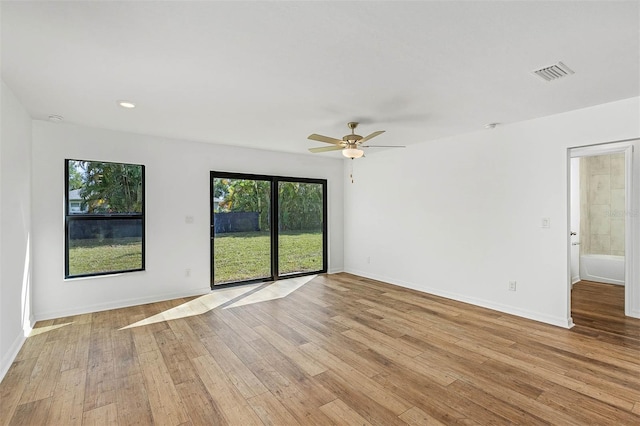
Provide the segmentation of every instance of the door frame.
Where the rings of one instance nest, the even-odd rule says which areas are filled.
[[[625,315],[634,317],[633,312],[633,295],[636,291],[640,294],[640,289],[636,289],[638,281],[636,275],[639,271],[633,266],[635,239],[638,230],[635,229],[635,221],[631,219],[633,208],[636,202],[636,196],[633,190],[633,178],[634,174],[633,165],[633,143],[639,139],[631,139],[621,141],[584,146],[568,148],[567,163],[568,188],[567,195],[568,210],[567,215],[568,229],[571,224],[571,158],[625,153],[625,257],[625,300],[624,307]],[[571,236],[567,232],[568,274],[568,312],[571,317],[571,290],[572,286],[571,267]]]
[[[328,197],[327,190],[328,186],[327,179],[303,178],[299,177],[264,175],[234,172],[210,171],[210,205],[209,209],[210,223],[210,285],[211,289],[262,282],[267,282],[304,276],[326,273],[328,269]],[[214,284],[215,276],[214,251],[215,238],[214,215],[214,179],[220,177],[235,179],[258,180],[270,182],[270,195],[271,199],[269,216],[270,221],[271,277],[266,277],[219,284]],[[291,182],[317,184],[322,185],[323,218],[322,223],[322,241],[323,245],[322,256],[322,270],[281,275],[279,271],[279,246],[278,241],[279,229],[279,210],[278,187],[279,182]]]

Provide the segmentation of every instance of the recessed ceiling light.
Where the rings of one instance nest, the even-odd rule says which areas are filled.
[[[63,121],[63,117],[59,115],[49,115],[48,118],[49,121],[54,122],[59,122]]]
[[[488,129],[493,129],[501,123],[489,123],[484,126],[484,127]]]
[[[118,100],[117,103],[120,107],[130,109],[135,108],[136,106],[133,102],[125,100]]]

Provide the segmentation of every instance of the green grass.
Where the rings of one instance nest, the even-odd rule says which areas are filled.
[[[270,238],[268,232],[251,232],[247,233],[233,233],[216,235],[214,243],[214,272],[215,284],[259,278],[269,277],[271,273],[270,268]],[[283,232],[279,238],[280,274],[316,271],[322,269],[322,232]]]
[[[270,244],[268,232],[255,232],[251,233],[238,233],[220,234],[216,236],[214,246],[215,284],[267,277],[271,275],[270,266]],[[114,271],[133,270],[141,268],[141,242],[139,238],[121,238],[119,239],[87,240],[72,240],[69,251],[69,272],[70,276]],[[279,269],[281,275],[302,272],[322,270],[322,232],[285,232],[280,234],[279,241],[280,260]]]
[[[140,238],[131,238],[105,239],[100,240],[96,239],[71,240],[70,244],[69,253],[69,275],[73,276],[77,275],[106,272],[140,269],[142,264],[142,255],[141,242]]]

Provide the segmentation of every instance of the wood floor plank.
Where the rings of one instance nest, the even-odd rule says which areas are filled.
[[[410,357],[415,357],[422,352],[411,345],[404,343],[397,338],[393,338],[379,331],[360,325],[360,323],[344,317],[337,316],[332,319],[344,325],[350,324],[350,329],[342,333],[344,335],[354,340],[367,345],[384,346],[391,348],[395,351]]]
[[[61,372],[60,377],[53,394],[50,408],[50,412],[47,419],[47,424],[52,425],[82,425],[84,406],[84,396],[87,373],[86,369],[69,369]]]
[[[136,375],[141,373],[138,357],[131,331],[127,329],[125,330],[114,330],[111,332],[111,336],[113,348],[113,354],[116,378]]]
[[[469,344],[465,340],[457,343],[470,350],[475,350],[492,359],[497,360],[525,371],[529,373],[538,375],[552,382],[572,389],[585,395],[606,401],[608,403],[630,411],[633,406],[634,401],[627,395],[616,395],[610,392],[605,392],[597,387],[569,377],[565,374],[561,374],[510,357],[499,352],[485,347],[480,344]]]
[[[52,400],[49,398],[45,398],[32,401],[18,405],[13,415],[8,424],[11,425],[46,425]]]
[[[406,423],[398,417],[398,414],[386,408],[378,403],[373,399],[368,394],[358,387],[351,386],[349,380],[330,370],[327,370],[316,377],[322,385],[329,390],[350,407],[360,416],[364,418],[373,425],[402,425]]]
[[[86,319],[69,328],[73,331],[73,334],[68,337],[64,355],[63,356],[61,367],[61,371],[72,369],[82,369],[86,370],[88,366],[89,352],[89,343],[91,332],[91,322],[86,322]],[[92,318],[88,315],[81,318]]]
[[[309,376],[287,357],[267,342],[260,338],[251,343],[262,355],[262,361],[248,365],[252,371],[278,400],[283,403],[300,424],[312,424],[323,425],[330,424],[330,419],[318,408],[335,399],[335,395],[323,387],[314,376]]]
[[[280,391],[288,395],[295,395],[296,398],[302,401],[310,401],[315,411],[321,406],[335,399],[335,395],[324,388],[316,381],[314,376],[305,372],[298,363],[285,355],[279,350],[262,338],[256,340],[251,343],[262,356],[262,363],[253,365],[258,365],[265,363],[274,368],[279,375],[284,378],[286,385],[275,390],[271,389],[264,380],[260,379],[269,389],[274,395],[278,396]],[[312,357],[307,359],[313,361]]]
[[[404,412],[412,406],[396,396],[385,391],[383,387],[365,375],[361,373],[355,368],[345,363],[340,359],[332,355],[328,352],[312,343],[308,343],[300,347],[301,350],[324,365],[329,369],[335,372],[345,379],[353,383],[358,383],[359,389],[366,394],[377,403],[398,415]]]
[[[114,425],[118,425],[117,407],[116,403],[111,403],[113,404],[104,405],[88,411],[84,411],[82,426],[95,426]]]
[[[391,392],[424,411],[439,421],[446,424],[460,424],[477,425],[490,420],[494,422],[496,415],[489,419],[483,417],[481,422],[478,414],[482,407],[474,407],[470,401],[461,401],[457,395],[448,392],[447,388],[435,382],[425,380],[412,374],[412,371],[404,368],[393,367],[372,378]]]
[[[216,361],[227,375],[231,381],[245,398],[248,399],[261,394],[267,392],[267,388],[258,379],[244,363],[226,345],[223,340],[217,336],[213,336],[202,340],[203,344],[208,350],[210,354]]]
[[[38,322],[0,384],[0,425],[62,425],[113,424],[230,425],[431,424],[549,424],[640,425],[640,320],[624,316],[624,288],[582,281],[573,286],[572,303],[575,328],[568,330],[348,274],[319,275],[286,297],[249,304],[221,306],[186,317],[193,297]],[[264,284],[264,288],[277,292],[278,282]]]
[[[20,404],[34,401],[51,397],[59,379],[62,362],[62,358],[66,347],[66,342],[62,340],[53,340],[45,343],[42,348],[42,352],[39,355],[30,377],[29,381],[23,392]]]
[[[270,393],[288,410],[298,423],[305,425],[311,424],[316,425],[322,425],[331,424],[330,419],[318,408],[327,403],[326,399],[331,400],[335,399],[334,395],[325,396],[312,394],[308,394],[309,384],[290,380],[278,370],[269,362],[257,362],[249,366],[254,373],[269,390]]]
[[[170,328],[154,333],[160,353],[174,384],[179,384],[186,381],[190,381],[196,379],[198,375],[191,361],[189,355],[194,353],[191,350],[185,351],[185,345],[178,339]]]
[[[189,421],[183,401],[180,399],[170,374],[159,351],[140,353],[140,362],[144,379],[145,387],[152,412],[154,424],[173,425],[179,425]]]
[[[264,303],[257,303],[251,315],[261,322],[260,326],[265,326],[269,329],[274,331],[279,335],[283,337],[292,344],[297,346],[308,342],[308,340],[297,331],[288,326],[282,319],[286,318],[286,313],[280,313],[281,309],[275,308],[274,310],[266,309]],[[253,327],[254,332],[256,332],[256,327]]]
[[[360,329],[353,329],[342,333],[342,334],[362,343],[368,344],[370,349],[380,354],[388,359],[392,362],[411,369],[416,373],[435,381],[445,386],[451,383],[458,378],[448,373],[424,364],[415,358],[422,353],[412,349],[412,353],[417,354],[412,357],[398,350],[388,342],[381,344],[375,341],[369,339],[369,336],[360,332]]]
[[[254,341],[247,341],[241,337],[238,333],[225,323],[221,321],[211,314],[207,319],[207,324],[215,324],[216,330],[215,334],[223,339],[225,343],[235,354],[239,358],[246,364],[250,364],[261,360],[261,355],[257,353],[251,343]]]
[[[47,328],[40,322],[38,322],[25,342],[19,352],[14,361],[21,361],[33,358],[38,358],[43,349],[46,342],[47,342],[48,336],[47,332],[43,332]]]
[[[168,322],[170,328],[173,332],[177,340],[181,342],[182,346],[182,350],[189,359],[209,354],[207,350],[200,341],[200,337],[193,331],[186,320],[182,318],[179,318]]]
[[[258,425],[262,423],[247,401],[226,376],[212,356],[206,355],[193,360],[194,364],[205,387],[216,403],[227,420],[229,424],[246,425]]]
[[[152,328],[149,326],[138,326],[130,329],[132,338],[138,355],[145,352],[154,351],[159,350]],[[145,318],[144,315],[137,315],[132,317],[133,323],[143,320]]]
[[[606,403],[592,398],[582,398],[570,389],[563,386],[555,385],[538,397],[537,401],[555,409],[567,413],[578,422],[586,424],[603,424],[630,425],[637,422],[637,417],[631,413],[617,408]]]
[[[26,387],[29,382],[32,372],[37,361],[37,358],[31,357],[18,361],[14,361],[11,367],[0,384],[0,395],[1,409],[0,424],[4,425],[8,424],[14,413]]]
[[[247,322],[246,316],[236,315],[237,309],[224,309],[223,312],[219,311],[214,312],[222,322],[223,322],[228,326],[234,329],[243,340],[250,341],[257,339],[259,337],[252,328],[252,327],[260,324],[259,320],[252,324]]]
[[[115,363],[112,356],[105,356],[105,352],[98,355],[95,351],[93,354],[96,358],[92,358],[92,354],[90,351],[90,358],[85,388],[84,411],[86,412],[105,405],[114,404],[117,402],[116,393],[117,382],[115,370]]]
[[[118,421],[118,425],[153,424],[152,409],[150,405],[145,385],[145,381],[142,373],[137,373],[133,375],[116,378],[116,394]]]
[[[271,425],[275,426],[282,425],[289,425],[294,426],[300,424],[295,418],[277,398],[275,398],[271,392],[267,391],[266,392],[259,394],[248,399],[249,403],[264,425]]]
[[[200,379],[199,378],[188,381],[176,385],[176,388],[185,406],[187,412],[193,425],[219,425],[226,424],[226,419],[220,407],[214,402],[213,398],[209,393]]]
[[[253,329],[267,341],[281,352],[285,356],[293,361],[298,367],[311,376],[314,376],[323,372],[327,369],[300,351],[297,346],[288,341],[287,339],[268,327],[261,325]]]
[[[459,396],[475,402],[503,419],[509,423],[532,425],[543,425],[548,423],[532,413],[527,412],[527,411],[512,404],[506,404],[503,400],[484,392],[482,388],[478,388],[463,380],[458,380],[451,384],[449,389],[453,392],[457,393]]]
[[[422,410],[416,407],[412,407],[412,408],[401,414],[399,417],[409,425],[414,426],[444,426],[445,424],[439,421],[428,414]]]
[[[342,424],[355,425],[370,426],[371,424],[341,400],[339,398],[320,407],[323,413],[327,415],[335,424]],[[338,287],[339,291],[343,291],[344,287]]]

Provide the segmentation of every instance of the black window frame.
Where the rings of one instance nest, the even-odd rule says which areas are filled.
[[[145,188],[145,166],[141,164],[119,162],[113,161],[91,160],[65,159],[64,163],[65,169],[64,175],[65,177],[65,205],[64,209],[65,221],[65,237],[64,246],[65,256],[64,275],[65,279],[72,279],[120,274],[124,273],[146,271],[145,260],[146,229],[145,218],[146,201]],[[75,221],[96,220],[112,221],[113,220],[128,220],[141,220],[141,266],[140,268],[70,275],[69,270],[69,233],[70,223]],[[69,161],[94,162],[116,164],[121,164],[129,166],[137,166],[141,167],[141,173],[142,183],[141,187],[142,195],[142,207],[140,213],[99,213],[85,214],[71,213],[70,209],[69,190]]]
[[[328,201],[327,191],[328,183],[327,179],[309,178],[252,174],[246,173],[215,171],[210,171],[210,285],[211,289],[262,282],[267,282],[325,273],[328,271]],[[237,281],[219,284],[214,284],[215,280],[214,247],[215,243],[214,210],[214,181],[217,178],[240,179],[270,181],[270,207],[271,271],[271,277]],[[322,185],[322,194],[323,212],[322,229],[323,257],[321,270],[280,275],[279,270],[279,254],[278,233],[279,211],[278,186],[279,182],[291,182],[317,184]]]

